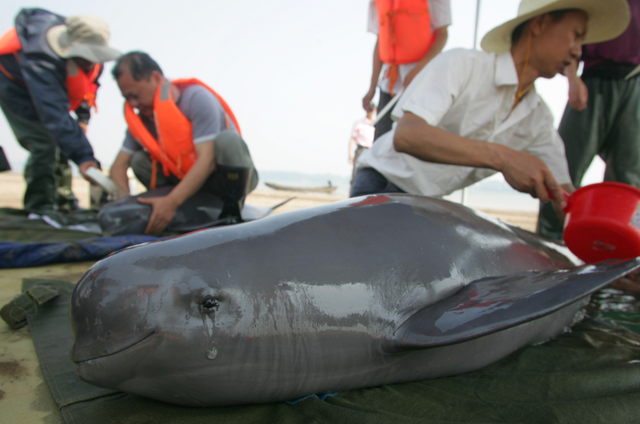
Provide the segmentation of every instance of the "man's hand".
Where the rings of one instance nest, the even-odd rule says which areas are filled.
[[[372,74],[370,82],[370,86],[369,90],[362,100],[362,104],[363,108],[367,113],[371,112],[372,108],[370,105],[375,93],[378,82],[379,77],[383,64],[379,57],[378,44],[377,40],[373,53],[373,65]]]
[[[372,90],[368,90],[370,91],[363,97],[362,102],[363,109],[368,113],[372,111],[373,109],[371,106],[371,102],[375,94],[375,86]]]
[[[146,198],[139,198],[137,199],[140,203],[152,205],[152,213],[147,226],[145,230],[145,234],[156,234],[162,232],[168,225],[174,217],[179,204],[172,199],[170,195],[162,197]]]
[[[574,60],[564,69],[564,73],[567,77],[569,85],[569,103],[571,107],[578,111],[582,111],[587,107],[588,97],[588,91],[586,86],[581,78],[577,76],[578,66],[578,61]]]
[[[565,222],[565,211],[566,203],[561,203],[554,200],[556,199],[551,199],[555,201],[553,201],[553,206],[556,213],[560,221],[561,222]],[[563,195],[569,195],[576,191],[575,187],[571,184],[562,184],[561,187],[563,191]],[[567,196],[563,200],[568,201]]]
[[[153,209],[149,222],[145,230],[145,234],[155,234],[163,231],[174,217],[177,209],[180,205],[200,189],[208,177],[213,171],[215,166],[214,153],[214,141],[196,144],[195,147],[197,157],[196,161],[179,184],[175,186],[167,196],[151,198],[137,198],[140,203],[152,205]]]
[[[629,291],[637,293],[640,293],[640,270],[636,270],[616,280],[610,284],[611,287],[616,289]]]
[[[84,162],[79,165],[79,169],[82,176],[93,185],[97,185],[98,184],[86,175],[87,170],[92,167],[98,168],[98,164],[94,161],[86,161],[88,162]]]
[[[575,82],[571,83],[569,87],[569,103],[571,107],[578,111],[582,111],[587,107],[588,97],[588,91],[586,86],[581,78],[577,78]]]
[[[500,170],[504,176],[506,181],[516,190],[527,193],[543,202],[549,201],[553,197],[562,210],[566,206],[566,202],[562,188],[557,182],[548,167],[541,159],[526,152],[517,151],[504,146],[496,145],[501,151],[502,160],[503,166]]]

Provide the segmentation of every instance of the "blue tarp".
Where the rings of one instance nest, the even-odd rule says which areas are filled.
[[[12,242],[0,242],[0,268],[14,268],[39,266],[54,263],[98,260],[118,250],[135,245],[158,240],[157,237],[142,235],[126,235],[114,237],[100,237],[72,242],[42,242],[25,244]]]

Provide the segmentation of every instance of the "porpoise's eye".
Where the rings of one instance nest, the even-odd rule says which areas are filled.
[[[211,297],[207,297],[209,298],[204,299],[201,304],[204,309],[209,311],[213,310],[217,310],[219,306],[219,301],[216,299]]]

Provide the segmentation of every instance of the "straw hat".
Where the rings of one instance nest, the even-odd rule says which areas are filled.
[[[109,46],[110,31],[108,24],[98,17],[86,15],[78,15],[67,18],[64,25],[58,25],[53,27],[48,30],[46,36],[48,44],[57,55],[63,58],[80,57],[94,63],[102,63],[117,59],[121,54],[119,51]]]
[[[493,29],[483,37],[481,44],[482,49],[488,52],[503,53],[511,48],[511,34],[518,25],[535,17],[549,12],[567,9],[580,9],[588,14],[588,28],[586,37],[583,44],[595,43],[609,40],[618,36],[624,32],[630,21],[630,12],[627,0],[521,0],[517,17]]]

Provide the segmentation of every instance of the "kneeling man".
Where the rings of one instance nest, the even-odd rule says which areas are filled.
[[[166,186],[175,186],[167,196],[138,200],[152,205],[153,210],[145,232],[151,234],[163,231],[175,216],[176,210],[183,202],[200,190],[211,192],[223,199],[224,205],[220,218],[239,217],[244,197],[258,185],[258,174],[254,167],[248,148],[240,135],[240,130],[233,114],[222,98],[210,88],[196,79],[189,79],[169,81],[164,76],[158,64],[146,53],[132,52],[120,57],[112,72],[125,99],[125,116],[128,126],[123,146],[111,168],[111,178],[128,194],[127,170],[130,166],[139,180],[149,189]]]
[[[351,193],[352,197],[366,194],[397,192],[439,197],[472,184],[500,171],[511,187],[546,202],[553,196],[561,208],[565,205],[561,189],[573,192],[562,141],[554,127],[551,112],[535,91],[534,82],[538,77],[552,78],[574,60],[580,57],[582,44],[609,40],[624,31],[629,21],[629,9],[625,0],[597,1],[555,0],[522,0],[517,18],[496,27],[483,38],[482,47],[486,52],[457,49],[440,54],[429,63],[411,83],[393,111],[393,117],[397,122],[393,130],[378,139],[371,149],[361,156]]]

